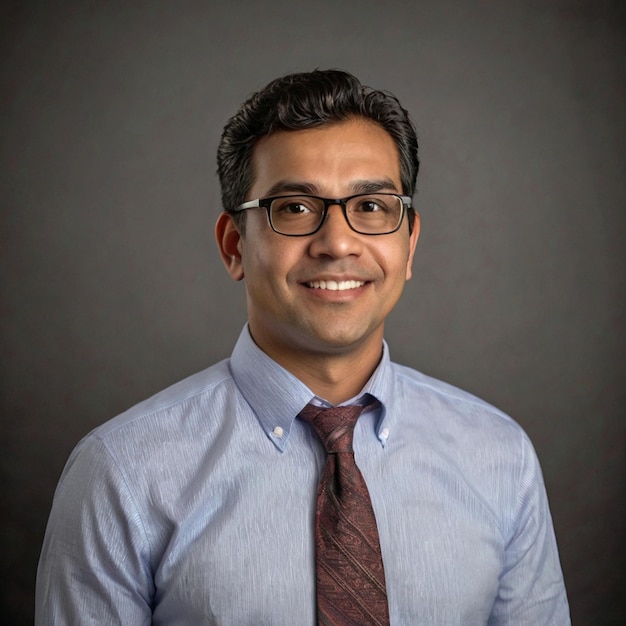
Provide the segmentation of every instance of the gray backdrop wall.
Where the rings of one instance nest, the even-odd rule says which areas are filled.
[[[216,253],[211,230],[220,208],[214,154],[222,125],[247,95],[281,73],[318,67],[342,67],[355,73],[366,83],[395,92],[412,113],[420,134],[422,163],[417,203],[423,222],[415,274],[387,328],[393,358],[474,392],[511,413],[531,435],[543,465],[575,624],[624,624],[625,306],[625,19],[624,2],[604,0],[406,1],[267,0],[86,2],[4,2],[0,11],[1,80],[2,438],[2,608],[4,623],[31,624],[35,568],[53,492],[66,457],[79,438],[98,424],[159,389],[228,355],[245,318],[242,285],[230,283]]]

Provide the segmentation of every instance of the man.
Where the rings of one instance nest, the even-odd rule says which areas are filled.
[[[68,461],[55,496],[38,572],[37,624],[152,624],[308,625],[317,623],[358,624],[569,624],[569,613],[545,491],[534,449],[518,425],[495,408],[455,388],[391,362],[383,336],[384,323],[409,279],[420,223],[411,203],[418,168],[417,139],[408,115],[393,96],[362,86],[355,77],[341,71],[318,71],[281,77],[250,98],[227,124],[217,153],[224,208],[216,223],[217,244],[229,275],[246,283],[248,321],[230,359],[185,380],[96,429],[80,443]],[[328,529],[325,496],[336,496],[337,516],[352,523],[360,504],[339,508],[346,489],[327,486],[326,471],[345,471],[351,459],[369,497],[355,487],[369,521],[361,539],[349,538],[371,550],[374,568],[363,571],[360,558]],[[344,450],[324,450],[339,429],[326,439],[309,410],[316,415],[360,414]],[[344,557],[364,576],[346,574]],[[335,594],[329,607],[325,575]],[[337,550],[329,559],[326,550],[331,543]]]

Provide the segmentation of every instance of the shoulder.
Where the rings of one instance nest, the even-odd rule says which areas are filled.
[[[185,379],[160,392],[92,430],[75,446],[66,464],[57,489],[57,497],[66,492],[69,496],[94,499],[97,494],[107,494],[103,500],[123,500],[139,510],[142,516],[155,517],[155,508],[167,508],[170,501],[182,496],[183,492],[202,483],[194,478],[201,472],[208,456],[217,460],[224,451],[230,449],[230,441],[239,441],[242,428],[238,421],[247,419],[249,410],[230,373],[229,361],[225,360]]]
[[[394,376],[394,399],[390,410],[396,414],[389,417],[399,420],[406,437],[422,445],[427,445],[441,453],[458,457],[464,470],[481,472],[484,467],[507,467],[518,479],[523,466],[529,462],[534,463],[535,452],[532,443],[520,424],[502,410],[464,390],[405,366],[393,364]]]
[[[413,403],[415,407],[438,414],[446,418],[461,422],[468,421],[475,424],[477,420],[483,420],[493,425],[500,425],[502,428],[520,432],[522,428],[510,416],[495,406],[471,393],[445,382],[403,365],[392,363],[395,380],[396,392],[407,402]]]
[[[141,429],[148,425],[153,426],[159,424],[166,428],[169,423],[173,425],[184,416],[191,420],[199,408],[209,411],[218,397],[229,394],[234,384],[227,359],[211,366],[172,385],[137,404],[93,430],[89,436],[104,440],[112,438],[121,431],[130,433],[135,429]]]
[[[97,427],[85,436],[78,444],[71,455],[69,465],[76,456],[107,457],[113,464],[124,466],[157,463],[168,450],[177,450],[179,454],[192,450],[195,442],[202,440],[207,445],[216,438],[244,400],[239,392],[230,372],[229,360],[224,360],[174,384]]]
[[[390,408],[401,425],[404,442],[419,455],[420,462],[439,476],[445,475],[450,483],[468,486],[497,520],[504,536],[508,536],[516,526],[520,503],[528,499],[527,492],[539,494],[543,493],[543,480],[538,459],[532,443],[524,430],[514,419],[498,408],[466,391],[407,367],[394,364],[396,399]]]

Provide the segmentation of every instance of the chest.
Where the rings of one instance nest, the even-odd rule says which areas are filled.
[[[154,623],[257,624],[315,624],[315,560],[313,523],[317,482],[324,454],[313,446],[296,448],[292,451],[274,455],[258,455],[251,450],[246,459],[227,459],[226,467],[213,467],[181,501],[185,508],[169,506],[169,517],[176,510],[177,520],[169,519],[158,563],[153,564],[156,589]],[[504,548],[497,520],[483,494],[449,463],[435,455],[409,449],[387,450],[377,445],[356,455],[369,488],[376,513],[387,582],[392,624],[438,623],[455,624],[485,624],[497,590]]]

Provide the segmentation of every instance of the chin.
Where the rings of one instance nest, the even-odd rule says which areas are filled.
[[[362,348],[370,343],[374,342],[378,343],[382,341],[382,334],[372,333],[355,332],[353,327],[343,331],[337,330],[331,333],[318,333],[310,337],[310,343],[313,350],[321,353],[326,352],[335,354],[340,353],[347,353]]]

